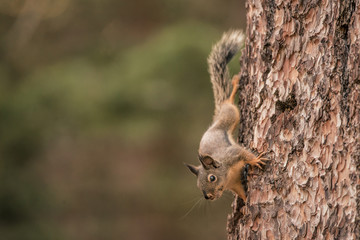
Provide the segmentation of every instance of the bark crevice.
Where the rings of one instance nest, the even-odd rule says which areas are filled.
[[[349,26],[351,22],[351,18],[355,10],[355,1],[345,0],[340,6],[338,19],[337,20],[335,30],[335,38],[334,43],[335,56],[337,59],[337,64],[334,70],[335,72],[340,73],[341,93],[342,98],[340,104],[341,102],[341,109],[346,119],[347,127],[349,127],[349,101],[348,97],[351,85],[353,84],[349,82],[349,74],[347,62],[349,56],[351,41],[349,38]]]

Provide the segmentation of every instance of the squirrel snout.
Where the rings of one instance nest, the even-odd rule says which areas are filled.
[[[204,190],[202,191],[205,199],[208,200],[208,199],[213,200],[214,199],[214,195],[213,195],[209,193],[206,193]]]

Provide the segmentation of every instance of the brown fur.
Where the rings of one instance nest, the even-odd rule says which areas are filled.
[[[221,197],[224,190],[231,190],[246,202],[246,194],[241,181],[241,176],[242,170],[247,163],[253,166],[261,167],[267,159],[262,157],[262,153],[257,157],[249,151],[237,144],[233,137],[233,132],[240,119],[240,114],[238,109],[234,103],[239,81],[239,76],[234,76],[230,84],[226,65],[231,58],[239,49],[244,37],[238,30],[233,32],[225,33],[220,41],[213,48],[208,60],[211,79],[213,85],[215,102],[215,113],[212,124],[204,134],[200,142],[199,151],[199,159],[201,163],[199,166],[187,165],[190,170],[198,177],[197,185],[203,193],[205,198],[213,200]],[[232,92],[229,91],[232,84]]]

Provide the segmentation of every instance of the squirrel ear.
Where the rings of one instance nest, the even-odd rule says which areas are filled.
[[[184,163],[189,169],[193,174],[197,176],[199,172],[199,167],[201,166],[196,166],[189,164]]]
[[[221,165],[218,162],[209,156],[199,156],[199,159],[201,163],[205,169],[213,168],[217,168]]]

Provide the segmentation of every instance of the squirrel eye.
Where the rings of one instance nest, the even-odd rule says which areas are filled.
[[[217,179],[215,175],[211,174],[207,176],[209,177],[208,178],[209,182],[213,182],[217,180],[215,179]]]

